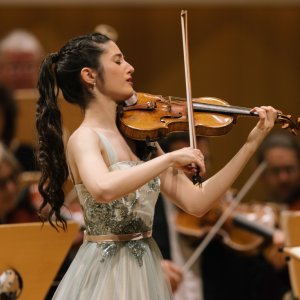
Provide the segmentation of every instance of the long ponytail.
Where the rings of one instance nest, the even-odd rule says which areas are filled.
[[[61,113],[59,109],[57,101],[58,95],[58,89],[56,86],[55,67],[54,65],[57,60],[58,54],[54,53],[45,58],[41,66],[38,84],[38,88],[40,95],[37,103],[36,118],[36,126],[38,133],[38,150],[37,161],[41,172],[41,176],[38,187],[43,198],[43,202],[39,210],[40,215],[47,204],[51,205],[48,217],[50,224],[56,228],[59,227],[66,230],[66,222],[59,212],[64,202],[64,192],[62,187],[68,176],[68,171],[62,135],[62,130]],[[55,224],[53,222],[53,215],[56,219]]]
[[[41,174],[41,178],[39,184],[39,190],[43,198],[43,202],[39,211],[41,215],[43,209],[49,204],[50,210],[48,217],[50,224],[56,228],[66,229],[67,223],[61,215],[60,210],[64,202],[64,196],[63,185],[68,177],[68,171],[62,134],[62,130],[61,113],[58,106],[57,100],[59,90],[61,90],[65,100],[69,102],[80,106],[83,111],[93,99],[93,95],[87,86],[82,83],[80,73],[83,67],[88,67],[92,68],[98,72],[100,79],[102,75],[102,67],[99,59],[105,49],[101,45],[111,40],[107,37],[98,33],[94,33],[77,37],[70,40],[63,46],[59,52],[48,55],[44,60],[41,66],[38,83],[39,97],[37,104],[36,117],[36,126],[38,133],[38,151],[37,160]],[[56,220],[54,223],[53,218],[54,216]]]

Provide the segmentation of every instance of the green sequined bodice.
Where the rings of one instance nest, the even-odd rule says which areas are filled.
[[[148,231],[152,229],[154,210],[155,205],[160,189],[160,179],[157,177],[133,192],[121,198],[108,203],[102,203],[96,202],[86,189],[83,184],[76,185],[76,188],[84,216],[87,235],[100,235],[123,234],[142,232]],[[118,162],[110,166],[110,171],[129,168],[143,162],[125,161],[127,162]],[[106,242],[100,247],[111,250],[103,256],[114,254],[118,247],[120,247],[121,243]],[[133,247],[135,251],[142,246],[142,242],[136,241],[132,241],[125,243],[129,248]]]

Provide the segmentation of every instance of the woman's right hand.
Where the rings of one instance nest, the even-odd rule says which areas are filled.
[[[205,173],[206,168],[205,170],[204,156],[200,150],[199,149],[195,149],[191,147],[184,147],[184,148],[167,153],[171,159],[172,165],[172,167],[179,169],[182,169],[184,172],[189,173],[195,173],[197,165],[200,169],[200,174],[202,177]]]

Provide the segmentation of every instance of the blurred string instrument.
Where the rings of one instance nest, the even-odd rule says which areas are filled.
[[[257,203],[244,203],[236,206],[236,207],[222,225],[216,234],[216,235],[221,237],[223,243],[232,249],[248,255],[255,254],[258,249],[267,242],[272,241],[275,230],[275,226],[277,222],[277,215],[272,206],[270,206]],[[230,190],[224,199],[222,199],[207,212],[204,216],[200,217],[193,216],[188,214],[180,210],[176,213],[175,224],[177,231],[182,234],[189,237],[199,243],[203,237],[207,234],[220,218],[231,202],[234,199]]]
[[[217,219],[216,221],[202,240],[193,253],[185,263],[183,267],[183,272],[185,272],[191,268],[191,267],[202,253],[210,242],[222,228],[230,216],[232,216],[236,209],[239,205],[241,201],[265,169],[267,164],[264,160],[250,176],[247,181],[244,185],[239,191],[232,199],[230,203]],[[249,223],[246,218],[242,218],[244,222],[238,222],[241,224],[245,224]],[[272,231],[270,233],[270,237],[274,235]],[[246,226],[249,228],[253,228],[253,226]],[[235,219],[239,216],[236,214]],[[233,243],[230,244],[233,245]],[[253,247],[253,245],[250,246]]]
[[[277,226],[281,223],[280,220],[282,207],[280,205],[256,203],[241,203],[237,202],[238,198],[231,189],[226,195],[204,215],[200,217],[193,216],[181,210],[176,213],[175,221],[175,225],[178,232],[189,237],[199,243],[211,230],[228,209],[231,205],[233,208],[228,211],[227,218],[224,218],[217,230],[215,231],[216,235],[221,237],[223,243],[232,249],[248,255],[255,254],[257,250],[263,248],[260,246],[267,246],[273,241],[274,235],[278,231]],[[288,211],[284,211],[290,213],[299,211],[299,202],[296,201],[290,205]]]

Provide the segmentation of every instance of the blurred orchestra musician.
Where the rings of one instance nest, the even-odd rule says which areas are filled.
[[[244,255],[226,247],[220,240],[213,240],[204,252],[202,258],[202,268],[204,299],[209,300],[223,299],[228,300],[242,299],[245,300],[276,300],[289,299],[290,282],[284,254],[278,251],[279,247],[284,245],[284,238],[283,234],[280,230],[276,230],[279,234],[274,235],[272,241],[263,245],[254,255]],[[274,213],[275,217],[275,228],[279,227],[279,218],[281,210],[290,209],[299,209],[299,197],[296,196],[300,186],[300,148],[299,143],[295,137],[280,131],[269,134],[257,152],[256,158],[258,164],[265,160],[267,163],[267,167],[260,179],[266,192],[267,198],[263,199],[263,203],[270,207]]]
[[[264,160],[268,163],[267,168],[262,177],[262,181],[267,193],[267,199],[264,201],[276,204],[282,209],[294,209],[299,207],[299,199],[294,199],[293,196],[300,187],[300,145],[296,137],[283,132],[276,132],[269,135],[262,144],[257,153],[257,162],[259,163]]]
[[[23,29],[15,29],[8,33],[0,42],[0,83],[4,84],[8,88],[13,91],[19,89],[29,89],[36,88],[39,69],[44,53],[42,45],[35,35],[28,31]]]

